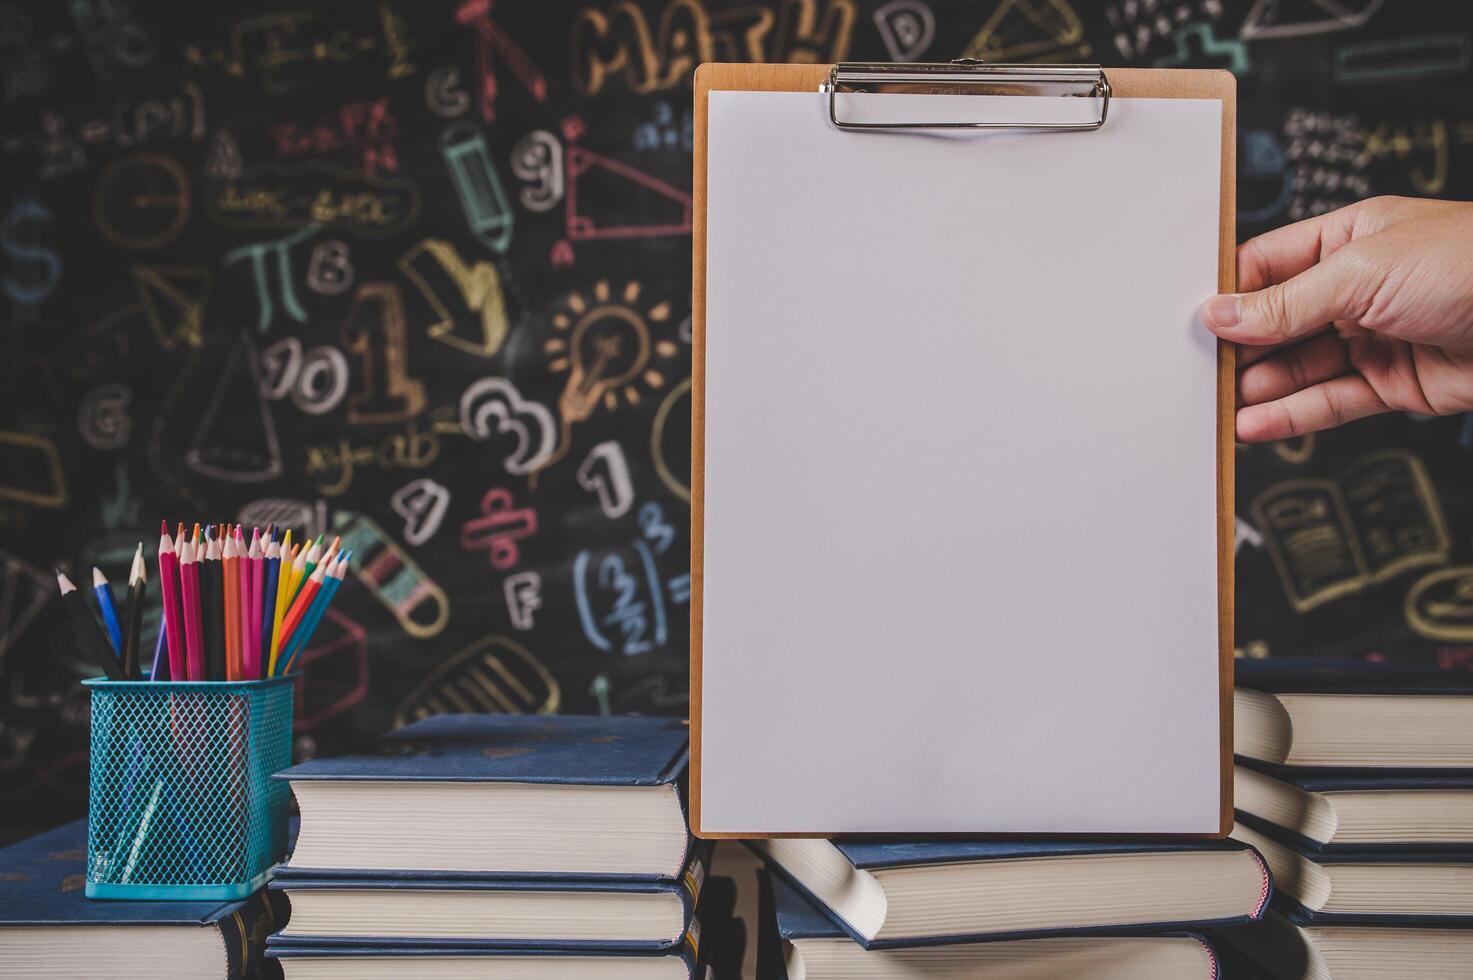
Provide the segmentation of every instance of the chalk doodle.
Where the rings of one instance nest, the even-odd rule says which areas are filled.
[[[1404,603],[1404,612],[1407,623],[1419,635],[1439,641],[1463,643],[1473,642],[1473,566],[1456,566],[1431,572],[1416,581],[1409,590]]]
[[[1078,15],[1066,0],[1000,0],[964,51],[961,57],[1003,62],[1043,61],[1048,62],[1085,61],[1093,50],[1085,37],[1083,24]]]
[[[1247,43],[1237,38],[1223,40],[1218,38],[1212,24],[1193,24],[1177,29],[1173,35],[1175,49],[1172,54],[1157,59],[1155,63],[1157,67],[1201,67],[1224,68],[1239,76],[1246,74],[1251,66]]]
[[[260,392],[272,401],[289,396],[296,407],[309,415],[321,415],[332,411],[344,399],[349,383],[349,368],[346,357],[336,348],[324,345],[304,351],[299,338],[287,337],[267,347],[261,354],[264,375]]]
[[[642,536],[651,546],[657,556],[668,551],[675,539],[675,528],[665,520],[663,510],[658,502],[650,501],[641,506],[638,516],[638,521]]]
[[[237,177],[214,180],[205,201],[206,216],[223,227],[234,229],[295,229],[307,224],[344,230],[367,239],[380,239],[400,232],[418,218],[421,205],[419,188],[412,180],[353,173],[322,164],[308,164],[257,168]]]
[[[1334,479],[1294,479],[1271,486],[1253,500],[1249,508],[1292,607],[1302,613],[1342,596],[1359,592],[1416,567],[1445,564],[1452,548],[1441,506],[1420,458],[1406,451],[1393,449],[1371,453],[1357,459]]]
[[[46,575],[9,552],[0,550],[0,663],[4,660],[5,655],[45,605],[55,588],[55,579]]]
[[[450,617],[450,602],[444,590],[380,527],[368,517],[349,511],[338,511],[333,516],[333,526],[342,539],[341,548],[353,552],[349,568],[370,594],[388,609],[408,635],[422,639],[439,635]]]
[[[520,138],[512,149],[511,168],[515,177],[532,185],[520,188],[519,199],[523,205],[533,212],[545,212],[556,206],[563,198],[565,187],[562,148],[556,136],[547,130],[535,130]]]
[[[509,620],[514,628],[523,631],[532,629],[534,622],[534,613],[542,607],[541,591],[542,587],[541,576],[535,571],[525,571],[508,576],[503,582],[503,591],[508,611]]]
[[[461,87],[460,69],[452,65],[435,69],[427,76],[424,87],[425,99],[428,108],[437,115],[446,118],[453,118],[464,114],[470,106],[470,96]]]
[[[1172,40],[1177,30],[1192,24],[1216,25],[1224,13],[1224,0],[1152,0],[1149,4],[1136,0],[1110,0],[1104,4],[1105,17],[1113,33],[1112,40],[1118,55],[1128,59],[1144,58],[1158,42]]]
[[[481,504],[482,516],[467,522],[462,527],[460,545],[466,551],[485,550],[493,568],[504,571],[514,568],[520,560],[520,540],[535,534],[537,530],[537,517],[535,509],[530,507],[517,508],[511,490],[503,488],[492,488],[483,496]]]
[[[639,238],[689,234],[692,226],[692,200],[688,194],[634,167],[577,146],[569,146],[566,153],[565,224],[569,241]]]
[[[344,347],[361,358],[361,390],[348,398],[347,420],[355,424],[371,424],[402,421],[414,417],[424,410],[427,400],[422,382],[408,375],[407,333],[403,301],[398,286],[392,283],[367,283],[359,285],[353,305],[342,328]]]
[[[416,286],[439,319],[426,329],[429,337],[472,355],[488,358],[499,352],[507,336],[509,324],[500,276],[496,268],[485,262],[466,263],[452,244],[442,239],[428,238],[413,247],[399,260],[399,267]],[[476,326],[463,335],[458,329],[460,321],[443,297],[452,289],[458,297],[459,305],[469,313],[478,315]]]
[[[140,304],[162,350],[172,350],[181,344],[194,349],[202,345],[204,312],[213,281],[213,273],[204,269],[139,265],[132,268],[132,278]]]
[[[670,102],[661,100],[654,105],[654,118],[635,125],[632,140],[633,150],[640,151],[689,152],[693,149],[694,129],[692,113],[688,110],[682,110],[678,119]]]
[[[892,61],[909,62],[917,60],[931,45],[935,32],[935,19],[932,10],[921,0],[892,0],[876,9],[873,14],[874,21]]]
[[[105,144],[120,149],[136,148],[168,141],[200,141],[205,133],[204,95],[197,85],[185,81],[177,92],[168,95],[137,99],[127,94],[116,97],[106,111],[85,114],[74,123],[67,116],[55,111],[43,112],[40,132],[20,133],[0,138],[0,151],[10,155],[27,149],[35,150],[40,159],[38,175],[41,180],[51,180],[85,168],[88,164],[86,148]]]
[[[198,71],[213,70],[233,79],[253,79],[267,94],[280,95],[308,85],[315,78],[332,79],[332,70],[375,55],[384,62],[383,77],[390,80],[411,76],[416,69],[410,54],[414,42],[407,35],[404,19],[387,0],[381,0],[375,7],[365,3],[354,10],[377,10],[378,20],[371,27],[349,26],[336,17],[324,24],[317,11],[302,9],[245,18],[230,24],[228,44],[191,43],[184,48],[184,66]]]
[[[1261,549],[1264,545],[1263,536],[1252,524],[1240,517],[1235,517],[1235,525],[1234,548],[1236,554],[1245,544],[1254,549]]]
[[[484,637],[445,660],[404,698],[394,712],[393,725],[399,727],[426,717],[450,713],[554,714],[559,710],[561,699],[560,687],[550,671],[526,648],[506,637],[493,635]]]
[[[306,281],[309,289],[324,295],[339,295],[351,288],[354,280],[354,269],[351,263],[349,248],[340,238],[315,244],[309,264]]]
[[[1293,192],[1293,181],[1283,149],[1272,133],[1266,130],[1244,127],[1239,131],[1239,202],[1238,219],[1240,223],[1256,223],[1270,220],[1283,212]],[[1250,202],[1261,202],[1255,207]]]
[[[502,459],[508,473],[523,475],[540,469],[553,453],[557,437],[557,426],[547,408],[539,403],[524,399],[509,378],[491,377],[476,381],[465,390],[460,402],[460,422],[464,433],[473,440],[486,441],[494,435],[514,436],[516,447]]]
[[[80,436],[92,448],[106,451],[117,450],[126,445],[131,434],[132,424],[129,408],[133,391],[122,383],[108,383],[93,389],[83,396],[77,411],[77,423]]]
[[[248,503],[237,513],[237,521],[248,526],[265,526],[269,524],[303,530],[306,536],[312,537],[326,533],[328,529],[326,502],[320,500],[313,502],[284,498],[261,498]]]
[[[1413,187],[1419,194],[1434,195],[1441,194],[1447,183],[1450,170],[1452,136],[1448,122],[1445,118],[1392,123],[1383,123],[1364,133],[1364,149],[1355,162],[1361,165],[1384,158],[1391,158],[1407,164],[1407,171]],[[1473,142],[1473,126],[1467,126],[1468,137],[1458,141]]]
[[[0,286],[15,306],[23,308],[35,308],[50,296],[61,278],[62,264],[57,251],[41,243],[40,228],[53,222],[51,211],[35,196],[27,195],[16,198],[10,210],[0,222],[0,246],[9,258],[4,276],[0,278]]]
[[[95,222],[102,235],[114,244],[133,250],[148,250],[170,243],[183,230],[190,213],[191,192],[188,179],[178,164],[167,157],[153,153],[142,153],[122,158],[109,164],[99,177],[94,191],[93,212]]]
[[[626,547],[580,551],[574,560],[573,573],[575,597],[580,623],[587,640],[600,650],[630,656],[645,654],[664,646],[669,637],[663,584],[659,576],[653,552],[645,541],[636,539]]]
[[[294,728],[299,733],[314,731],[331,719],[347,712],[364,701],[369,691],[370,673],[366,632],[361,625],[337,609],[328,608],[318,631],[296,660],[295,668],[302,676],[294,702],[295,717]]]
[[[641,308],[642,285],[635,280],[614,291],[607,280],[598,280],[586,296],[581,290],[570,293],[552,320],[556,335],[544,342],[543,349],[549,358],[548,366],[553,372],[569,374],[558,407],[565,425],[586,419],[602,404],[607,410],[617,410],[621,404],[636,405],[643,399],[642,391],[658,392],[668,381],[654,361],[674,358],[679,350],[673,339],[655,337],[657,330],[673,331],[671,303],[663,301]]]
[[[271,326],[275,311],[267,264],[268,257],[274,258],[281,303],[287,315],[299,323],[307,320],[307,314],[296,294],[291,266],[291,248],[308,239],[319,230],[318,226],[310,224],[282,239],[244,246],[227,252],[221,262],[227,268],[242,259],[249,259],[258,307],[257,329],[263,333]]]
[[[57,446],[52,440],[41,435],[14,431],[0,431],[0,500],[53,509],[64,507],[68,500],[67,486]]]
[[[1468,33],[1424,35],[1351,43],[1337,49],[1334,58],[1334,76],[1336,81],[1343,84],[1381,83],[1458,75],[1468,70],[1473,49]]]
[[[662,483],[674,494],[685,502],[690,503],[690,421],[691,379],[687,378],[676,385],[661,403],[652,426],[651,451],[656,471]]]
[[[274,421],[267,402],[261,393],[262,379],[258,353],[248,334],[243,333],[232,348],[219,378],[212,387],[210,397],[199,419],[185,456],[185,464],[196,473],[213,479],[232,482],[260,482],[275,478],[282,473],[282,457]],[[254,425],[241,425],[244,419],[251,419]]]
[[[582,488],[596,494],[603,514],[611,519],[620,517],[630,509],[633,501],[633,488],[627,460],[621,446],[616,442],[610,440],[598,444],[590,452],[578,469],[577,480]]]
[[[403,535],[405,541],[412,546],[422,545],[436,534],[446,513],[451,496],[449,489],[429,478],[418,478],[404,485],[391,496],[390,504],[395,513],[405,520]]]
[[[1278,0],[1256,0],[1243,22],[1239,36],[1245,40],[1261,40],[1328,33],[1363,27],[1384,4],[1386,0],[1302,0],[1298,3],[1286,4]]]
[[[1287,113],[1283,126],[1284,150],[1291,171],[1294,190],[1284,214],[1292,221],[1331,211],[1372,194],[1371,184],[1365,172],[1369,159],[1366,153],[1367,138],[1358,118],[1353,114],[1333,114],[1294,108]]]
[[[334,154],[347,151],[359,154],[365,176],[374,177],[379,170],[393,172],[399,169],[397,152],[392,141],[399,135],[399,123],[393,114],[387,95],[371,100],[361,100],[345,103],[334,112],[309,125],[302,125],[293,121],[283,121],[270,128],[269,135],[279,158],[291,160],[309,156]]]
[[[206,161],[205,172],[207,176],[216,179],[235,179],[243,176],[244,166],[238,145],[230,131],[224,128],[217,130],[211,142]]]
[[[349,489],[358,468],[368,466],[387,471],[424,469],[433,464],[441,454],[443,436],[463,434],[453,409],[444,406],[428,412],[428,426],[423,427],[411,421],[402,432],[388,433],[367,444],[357,445],[347,438],[341,438],[334,443],[309,445],[306,450],[305,475],[317,480],[317,491],[327,496],[335,496]]]
[[[491,16],[494,0],[465,0],[455,10],[456,23],[472,28],[476,34],[475,55],[477,102],[482,119],[488,123],[494,121],[498,86],[495,70],[496,63],[500,58],[537,103],[547,99],[547,80],[527,54]]]
[[[510,247],[514,225],[514,215],[496,170],[483,133],[468,123],[456,123],[445,130],[441,137],[441,150],[471,231],[487,247],[499,254],[504,254]]]

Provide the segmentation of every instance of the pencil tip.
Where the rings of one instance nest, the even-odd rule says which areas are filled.
[[[93,587],[100,587],[108,585],[108,581],[105,575],[97,566],[93,566],[92,571]]]

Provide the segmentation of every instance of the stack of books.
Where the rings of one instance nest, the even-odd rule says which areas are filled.
[[[1254,845],[1268,861],[1278,886],[1272,909],[1261,926],[1223,931],[1220,938],[1269,976],[1286,980],[1431,980],[1473,977],[1473,685],[1467,677],[1435,670],[1356,662],[1239,661],[1235,716],[1237,839]]]
[[[284,918],[284,902],[262,890],[247,900],[236,902],[194,901],[91,901],[84,894],[87,847],[87,822],[80,820],[0,850],[0,977],[4,980],[132,980],[199,980],[205,978],[235,980],[258,975],[265,938]]]
[[[1213,980],[1220,976],[1219,961],[1201,929],[1260,919],[1273,888],[1264,860],[1249,846],[1235,841],[1147,843],[980,841],[906,841],[779,839],[753,842],[751,846],[766,860],[771,883],[759,918],[768,940],[759,944],[759,958],[771,976],[825,980],[845,978],[986,978],[990,980],[1086,976],[1096,980]]]
[[[709,848],[693,843],[684,816],[682,784],[688,753],[688,727],[674,719],[451,715],[425,719],[377,740],[359,755],[311,761],[284,772],[302,812],[298,843],[270,886],[285,893],[291,904],[290,923],[268,941],[268,956],[279,960],[288,980],[351,980],[406,977],[455,980],[489,975],[577,980],[683,980],[698,976],[698,902],[706,876]]]

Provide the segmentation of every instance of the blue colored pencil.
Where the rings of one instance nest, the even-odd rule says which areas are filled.
[[[347,550],[340,557],[334,567],[330,567],[325,577],[324,583],[307,614],[293,636],[288,650],[280,659],[280,676],[288,673],[296,657],[305,647],[316,630],[335,594],[342,585],[352,552]]]
[[[124,646],[123,634],[114,599],[107,579],[100,569],[94,566],[93,573],[93,585],[104,623],[117,655],[122,658]]]
[[[166,620],[161,617],[158,631],[156,648],[149,676],[149,681],[159,681],[167,679],[162,675],[167,673],[168,661],[166,654]]]
[[[280,547],[273,539],[266,548],[263,592],[260,601],[262,621],[260,662],[263,676],[270,661],[270,648],[281,562]]]

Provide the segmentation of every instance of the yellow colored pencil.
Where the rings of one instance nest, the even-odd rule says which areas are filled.
[[[281,650],[282,625],[291,601],[296,591],[296,583],[304,577],[305,551],[300,545],[293,545],[292,557],[288,559],[284,551],[280,569],[268,663],[267,676],[274,676],[278,656]]]

